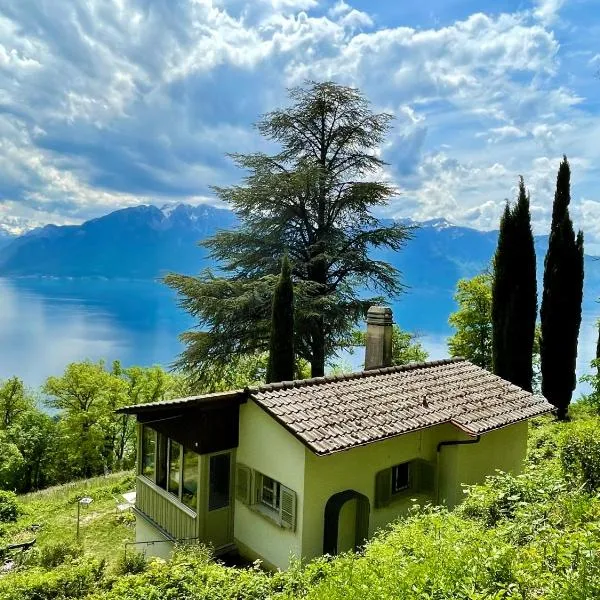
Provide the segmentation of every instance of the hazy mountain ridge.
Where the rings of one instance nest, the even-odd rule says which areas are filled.
[[[50,225],[31,231],[0,248],[0,276],[102,277],[152,279],[171,271],[194,274],[210,264],[205,250],[197,244],[220,229],[235,226],[236,218],[230,210],[205,205],[195,206],[180,204],[159,208],[150,204],[119,210],[76,226],[60,226]],[[455,225],[444,219],[434,219],[419,224],[407,219],[406,223],[417,225],[413,237],[399,253],[381,250],[375,252],[373,257],[389,261],[402,271],[404,281],[409,288],[428,288],[453,290],[459,278],[472,276],[488,266],[496,248],[497,231],[482,231]],[[586,302],[594,301],[600,292],[600,277],[594,258],[586,256]],[[538,279],[540,283],[548,236],[540,236],[535,238],[538,261]]]
[[[213,234],[217,229],[232,226],[235,220],[231,212],[203,205],[195,206],[181,204],[162,208],[150,205],[126,208],[86,222],[78,226],[63,226],[49,225],[31,231],[13,241],[0,251],[0,276],[98,276],[110,278],[155,278],[171,270],[195,273],[206,264],[206,252],[197,247],[197,242]]]

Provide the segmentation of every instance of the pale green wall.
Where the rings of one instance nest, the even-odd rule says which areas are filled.
[[[441,451],[439,474],[440,474],[439,503],[451,508],[462,501],[464,497],[464,488],[461,484],[473,484],[483,481],[486,475],[494,474],[496,470],[516,473],[521,471],[527,448],[528,422],[525,421],[482,435],[478,444],[443,447]]]
[[[369,444],[346,451],[319,457],[306,449],[306,458],[304,516],[302,556],[307,559],[320,555],[323,549],[324,511],[328,499],[337,492],[353,490],[367,497],[370,504],[369,535],[373,534],[375,530],[384,526],[406,512],[415,499],[422,503],[433,502],[433,496],[419,495],[409,491],[383,508],[376,509],[374,505],[375,487],[375,475],[379,471],[397,464],[419,458],[435,462],[437,443],[442,440],[459,438],[460,434],[453,426],[443,425]]]
[[[301,545],[303,521],[303,497],[305,464],[305,447],[252,401],[240,406],[240,421],[239,444],[237,451],[237,461],[270,477],[296,492],[297,496],[297,520],[295,532],[281,527],[236,499],[234,522],[234,536],[241,546],[246,547],[271,565],[283,569],[288,568],[290,555],[301,557]]]
[[[319,457],[306,449],[302,539],[302,558],[310,558],[322,554],[325,505],[331,496],[344,490],[354,490],[368,497],[370,505],[369,535],[405,514],[416,501],[422,504],[435,502],[438,497],[435,493],[428,495],[420,495],[409,491],[383,508],[375,508],[375,475],[379,471],[397,464],[419,458],[437,464],[437,446],[440,441],[471,439],[452,425],[445,424],[333,454]],[[518,471],[525,455],[527,439],[527,423],[520,423],[482,436],[478,444],[464,446],[444,447],[441,454],[442,465],[439,471],[439,501],[453,506],[463,498],[461,483],[473,483],[484,480],[485,475],[494,473],[495,469]],[[341,531],[338,540],[345,539]]]

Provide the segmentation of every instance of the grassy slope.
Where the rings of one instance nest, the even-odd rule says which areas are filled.
[[[124,502],[120,494],[134,488],[133,476],[129,473],[118,473],[103,477],[99,477],[24,495],[19,497],[22,513],[16,523],[3,526],[3,534],[0,538],[0,547],[10,543],[24,542],[36,538],[36,546],[40,549],[47,545],[61,542],[76,543],[77,498],[85,495],[94,499],[88,508],[80,508],[80,542],[84,552],[112,563],[123,551],[125,543],[134,540],[134,519],[116,512],[117,499]],[[36,532],[31,529],[34,524],[41,526]]]
[[[92,551],[102,557],[114,557],[113,551],[132,530],[115,524],[107,531],[97,518],[86,522],[85,538],[88,555],[50,570],[31,568],[0,578],[0,600],[38,600],[83,598],[99,600],[226,599],[248,600],[305,598],[315,600],[374,600],[398,598],[420,600],[461,600],[505,599],[584,600],[600,597],[600,496],[585,474],[597,474],[600,483],[600,418],[582,413],[572,423],[562,424],[541,418],[531,429],[529,466],[525,474],[516,477],[500,474],[470,492],[463,506],[451,513],[437,507],[415,512],[375,537],[361,553],[318,559],[304,566],[298,565],[286,572],[270,575],[256,569],[233,569],[214,563],[204,549],[196,547],[182,548],[169,563],[154,561],[138,574],[118,575],[91,556]],[[73,517],[53,516],[52,511],[73,510],[70,500],[79,490],[54,492],[60,498],[29,498],[27,507],[46,506],[48,540],[52,538],[49,525],[56,521],[56,530],[72,537]],[[110,523],[110,485],[90,491]],[[30,516],[22,518],[12,534],[32,520]],[[566,468],[560,457],[565,457],[565,449],[570,453]]]

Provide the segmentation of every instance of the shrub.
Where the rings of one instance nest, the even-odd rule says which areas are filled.
[[[40,566],[47,569],[54,568],[66,562],[69,562],[82,555],[82,549],[80,545],[68,542],[57,542],[40,547],[37,561]]]
[[[0,523],[15,522],[19,514],[19,507],[16,494],[13,492],[0,490]]]
[[[596,419],[572,423],[563,433],[560,440],[560,459],[566,479],[581,486],[589,492],[600,490],[600,438],[598,434],[598,423]]]
[[[117,575],[136,574],[144,572],[147,566],[146,558],[144,554],[139,552],[124,552],[119,558],[115,567],[115,572]]]
[[[105,568],[105,562],[94,559],[80,559],[69,565],[61,565],[54,569],[47,571],[39,567],[7,574],[0,578],[0,600],[59,600],[84,598],[92,594],[96,594],[98,587],[104,576]]]
[[[484,485],[466,486],[467,499],[458,508],[456,512],[461,516],[479,520],[489,527],[494,526],[502,520],[513,519],[518,510],[528,504],[536,502],[542,502],[563,489],[563,484],[551,469],[534,468],[526,470],[523,474],[515,475],[500,472],[496,475],[487,477]]]

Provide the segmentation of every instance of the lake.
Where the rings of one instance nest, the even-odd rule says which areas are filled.
[[[168,367],[183,349],[178,337],[181,332],[193,326],[193,320],[177,306],[176,295],[162,283],[151,281],[31,278],[0,279],[0,379],[18,375],[31,387],[39,387],[48,376],[61,374],[68,363],[85,359],[110,361],[118,359],[126,366],[135,364],[147,366],[157,364]],[[451,290],[435,289],[410,289],[393,307],[395,320],[405,329],[416,332],[432,359],[447,357],[446,337],[452,332],[447,323],[448,314],[455,309]],[[578,364],[579,374],[589,371],[589,362],[595,354],[596,334],[595,323],[599,312],[592,298],[585,301]],[[363,354],[359,351],[343,359],[359,369]]]

